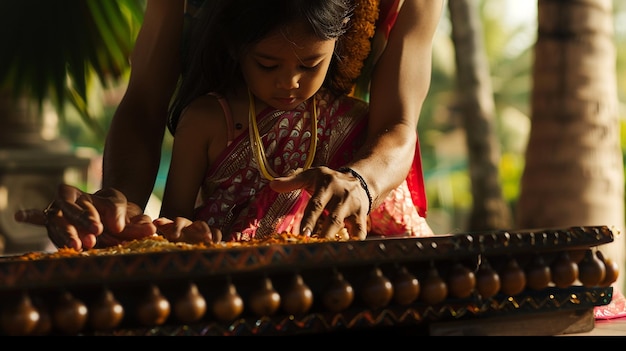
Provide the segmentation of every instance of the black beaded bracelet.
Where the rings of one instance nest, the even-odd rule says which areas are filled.
[[[366,182],[360,174],[351,168],[347,167],[342,167],[338,169],[338,172],[345,173],[349,173],[354,177],[359,180],[361,186],[364,190],[367,196],[369,201],[369,205],[367,215],[371,212],[373,200]]]

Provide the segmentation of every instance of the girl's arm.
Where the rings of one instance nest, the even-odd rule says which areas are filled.
[[[178,217],[193,218],[195,203],[197,196],[210,162],[209,157],[209,150],[213,137],[210,132],[219,128],[209,117],[214,114],[214,105],[219,103],[212,97],[204,96],[195,100],[181,115],[174,137],[171,161],[166,182],[160,215],[172,219]]]
[[[227,126],[222,107],[216,97],[206,95],[196,99],[183,111],[175,132],[172,156],[161,208],[161,218],[154,220],[158,233],[164,235],[169,241],[182,241],[192,243],[209,242],[217,242],[222,240],[222,234],[217,228],[210,228],[206,222],[193,220],[197,196],[212,161],[222,153],[227,144]]]

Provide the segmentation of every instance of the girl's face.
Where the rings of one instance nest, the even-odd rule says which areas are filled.
[[[334,52],[336,40],[322,40],[306,31],[299,26],[291,26],[289,33],[278,31],[272,33],[245,52],[241,60],[242,73],[252,94],[267,104],[279,110],[291,110],[314,95],[322,86]]]

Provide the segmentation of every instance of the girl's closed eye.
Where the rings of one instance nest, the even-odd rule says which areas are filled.
[[[318,64],[311,66],[300,66],[300,69],[306,71],[317,71],[320,67],[321,63],[318,63]]]
[[[269,65],[258,62],[257,63],[258,67],[263,70],[268,71],[274,70],[274,69],[278,68],[278,65]]]
[[[322,63],[319,63],[312,66],[301,65],[299,68],[304,71],[314,71],[318,70],[321,64]],[[271,71],[277,69],[279,65],[266,65],[261,63],[257,63],[260,69],[267,71]]]

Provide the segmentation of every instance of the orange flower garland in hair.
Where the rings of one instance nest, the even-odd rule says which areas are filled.
[[[355,81],[361,72],[364,61],[370,53],[371,47],[371,39],[375,32],[375,27],[379,12],[380,0],[354,0],[355,8],[349,23],[349,27],[343,38],[342,59],[337,62],[337,73],[333,80],[333,84],[338,90],[346,92],[351,92]]]

